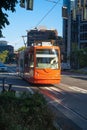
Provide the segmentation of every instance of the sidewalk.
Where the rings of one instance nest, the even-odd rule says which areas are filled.
[[[84,68],[75,70],[76,69],[65,70],[63,71],[62,69],[63,74],[64,72],[67,73],[71,73],[69,74],[73,73],[71,74],[75,73],[74,74],[87,75],[87,67]]]

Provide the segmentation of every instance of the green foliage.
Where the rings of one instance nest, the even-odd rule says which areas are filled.
[[[0,0],[0,37],[2,37],[2,31],[1,30],[6,26],[4,25],[9,25],[8,16],[8,15],[4,12],[9,10],[13,12],[15,11],[15,7],[18,2],[17,0]]]
[[[14,57],[16,56],[12,53],[8,53],[10,52],[6,50],[0,53],[0,61],[4,63],[10,63],[14,62]]]
[[[85,49],[78,49],[80,50],[76,49],[71,53],[71,63],[72,61],[75,65],[76,66],[80,65],[79,66],[80,68],[85,67],[87,67],[87,48],[83,48]]]
[[[78,55],[79,63],[80,67],[87,67],[87,48],[83,49],[81,49],[78,51]]]
[[[50,109],[48,109],[46,100],[45,99],[41,94],[37,93],[33,94],[34,95],[27,93],[29,94],[25,93],[22,94],[18,97],[16,97],[14,93],[10,92],[5,92],[0,95],[0,129],[3,130],[56,130],[53,126],[53,120],[54,118],[52,113]]]
[[[24,46],[20,48],[19,47],[18,52],[25,50],[26,47]]]
[[[5,63],[8,56],[8,51],[6,50],[1,53],[0,54],[0,61],[4,63]]]

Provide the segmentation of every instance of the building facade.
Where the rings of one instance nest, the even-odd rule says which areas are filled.
[[[63,21],[63,41],[65,50],[64,53],[64,62],[68,61],[67,60],[67,56],[70,51],[69,52],[70,49],[69,44],[69,40],[70,40],[68,36],[68,34],[71,34],[69,33],[70,31],[69,25],[70,21],[70,17],[69,19],[70,13],[70,0],[64,0],[63,2],[63,6],[67,7],[67,11],[68,15],[67,13],[68,18],[64,18]],[[67,52],[67,50],[68,50],[68,51]]]
[[[47,41],[54,40],[54,44],[55,46],[59,46],[61,50],[61,54],[65,53],[64,52],[64,48],[63,39],[60,35],[59,37],[58,34],[57,30],[53,30],[43,29],[33,29],[27,32],[27,46],[31,46],[35,41]]]
[[[66,61],[69,61],[67,60],[69,56],[72,52],[73,50],[78,49],[84,48],[87,47],[87,0],[64,0],[63,6],[66,6],[68,10],[68,15],[67,19],[63,19],[63,38],[65,47]],[[70,62],[70,59],[69,60]]]
[[[10,45],[7,45],[7,41],[0,41],[0,53],[6,50],[9,51],[10,54],[13,54],[14,52],[14,47]]]
[[[58,35],[56,30],[52,30],[42,29],[38,30],[40,29],[33,29],[27,32],[27,46],[31,46],[35,41],[44,41],[45,40],[46,41],[51,40],[55,40],[56,43],[54,44],[57,44],[57,40],[58,36],[57,38]]]
[[[84,48],[87,47],[87,0],[75,0],[74,3],[75,1],[75,6],[72,8],[71,13],[71,43],[72,41],[71,48],[73,49],[74,44],[73,46],[74,43],[78,49]]]

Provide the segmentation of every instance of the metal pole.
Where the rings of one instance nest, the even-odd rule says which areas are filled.
[[[2,92],[6,91],[5,90],[5,79],[7,78],[3,77],[2,82]]]
[[[28,36],[22,36],[25,47],[26,47],[26,43],[24,38]]]

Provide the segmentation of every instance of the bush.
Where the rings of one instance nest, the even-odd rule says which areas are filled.
[[[34,95],[30,94],[24,93],[17,97],[11,92],[5,92],[0,95],[0,129],[3,130],[56,130],[53,126],[53,121],[54,117],[51,110],[48,109],[47,103],[45,99],[41,94],[37,93],[33,94]]]

